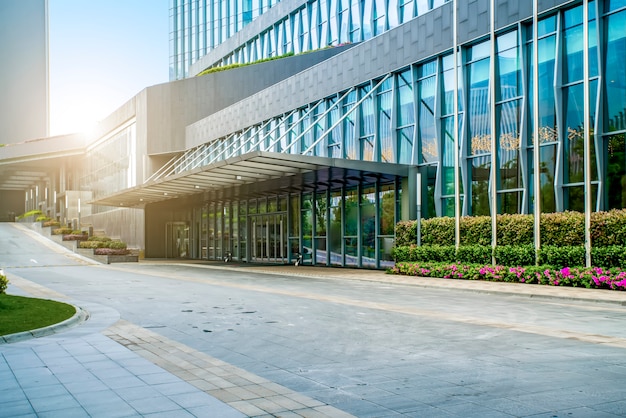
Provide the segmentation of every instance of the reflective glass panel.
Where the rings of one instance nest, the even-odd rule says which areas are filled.
[[[605,121],[606,119],[605,129],[611,131],[622,130],[626,129],[626,66],[624,62],[624,57],[626,57],[626,12],[621,12],[606,17],[606,45],[605,66],[606,70],[605,83]]]
[[[499,201],[499,213],[506,214],[514,214],[521,213],[522,191],[515,191],[513,192],[502,193],[498,195]]]
[[[564,183],[569,183],[582,182],[584,178],[584,103],[583,98],[584,94],[583,85],[582,83],[566,89],[564,101],[564,110],[566,117],[566,125],[565,156],[566,166]],[[592,179],[597,178],[597,173],[595,157],[595,150],[592,133],[590,141],[592,161]],[[597,82],[590,82],[590,91],[595,93]],[[588,119],[593,122],[595,106],[591,106],[591,114]],[[596,94],[590,94],[590,102],[595,103]]]
[[[312,194],[304,194],[302,197],[302,234],[304,239],[310,239],[312,235],[313,216],[312,211]]]
[[[538,88],[539,94],[539,143],[554,142],[558,140],[557,122],[555,102],[554,83],[555,57],[556,40],[555,36],[551,36],[539,40],[539,84]],[[529,83],[528,93],[529,99],[529,115],[530,125],[529,134],[531,138],[531,143],[535,143],[532,137],[533,93],[533,81],[531,76]],[[532,59],[529,62],[529,74],[533,74]],[[528,54],[532,58],[532,45],[530,44]]]
[[[519,52],[517,46],[517,31],[514,31],[498,38],[498,76],[499,82],[496,89],[496,100],[499,101],[517,97],[521,95],[522,79],[521,68],[519,56]]]
[[[350,159],[356,159],[357,155],[357,151],[355,125],[356,112],[352,110],[356,101],[356,90],[349,93],[343,108],[343,114],[347,115],[343,120],[343,125],[344,129],[343,133],[344,137],[345,154],[345,158]]]
[[[358,197],[358,193],[357,189],[350,189],[346,191],[345,206],[345,223],[344,236],[358,236],[358,208],[359,202]]]
[[[380,205],[379,209],[380,229],[380,235],[394,235],[395,218],[396,197],[393,184],[382,186],[381,189],[379,199]]]
[[[392,121],[391,117],[392,103],[391,80],[387,80],[381,85],[377,96],[378,106],[378,110],[377,114],[379,118],[379,135],[381,159],[382,162],[395,162],[394,153],[394,147],[392,139]]]
[[[290,206],[289,211],[290,215],[290,219],[289,236],[293,236],[295,237],[299,236],[300,230],[300,201],[299,196],[290,196]]]
[[[436,134],[435,111],[436,77],[432,76],[419,81],[418,85],[419,105],[419,135],[421,142],[421,157],[422,163],[437,161],[439,156],[437,136]]]
[[[405,126],[415,123],[414,108],[414,100],[413,96],[411,70],[399,73],[397,78],[398,100],[398,126]]]
[[[345,265],[348,266],[353,266],[353,267],[358,265],[358,238],[354,237],[345,238]]]
[[[342,248],[342,200],[341,190],[331,192],[330,209],[330,232],[329,236],[331,257],[331,264],[336,265],[343,265]]]
[[[469,143],[471,155],[476,155],[490,153],[491,141],[490,123],[489,102],[489,59],[484,59],[474,63],[469,66],[469,93],[468,118],[470,141]]]
[[[626,0],[605,0],[605,12],[609,12],[612,11],[617,10],[623,7],[626,7]]]
[[[315,232],[316,236],[321,236],[326,235],[327,217],[327,200],[325,191],[320,193],[316,193],[315,211],[316,225],[316,230]]]
[[[606,178],[607,187],[608,205],[608,209],[617,209],[626,208],[626,138],[625,134],[617,134],[606,139],[606,153],[608,160]]]
[[[499,189],[510,189],[523,187],[519,161],[520,143],[519,123],[520,117],[520,101],[515,100],[503,103],[497,106],[498,117],[499,121],[499,135],[497,144],[498,148],[499,182]]]
[[[489,195],[489,177],[491,158],[490,156],[481,156],[472,159],[470,168],[471,170],[471,191],[472,195],[471,206],[471,214],[475,216],[490,214]]]
[[[362,261],[363,265],[370,265],[375,261],[376,233],[376,226],[375,219],[376,215],[375,196],[375,188],[372,186],[363,188],[361,199],[361,217],[362,239]]]

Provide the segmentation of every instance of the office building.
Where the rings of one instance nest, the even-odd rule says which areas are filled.
[[[0,1],[0,55],[3,63],[0,68],[0,146],[38,138],[44,138],[49,135],[48,122],[49,113],[48,62],[48,51],[47,0],[32,0],[12,1]],[[8,183],[0,180],[0,221],[7,220],[22,211],[24,204],[24,188],[29,186],[29,181]],[[38,179],[45,175],[36,167],[30,166],[21,171],[23,177],[26,172],[29,179]],[[0,166],[0,178],[8,178],[14,175],[12,168]]]
[[[0,67],[0,86],[2,109],[0,113],[0,144],[8,144],[36,138],[48,137],[48,97],[49,93],[48,82],[48,0],[21,0],[19,1],[0,1],[0,55],[4,64]]]
[[[146,89],[109,117],[86,150],[87,159],[78,184],[81,191],[91,193],[92,215],[83,221],[120,230],[119,235],[145,249],[145,256],[218,260],[230,255],[238,261],[287,263],[302,255],[304,264],[373,268],[391,266],[395,223],[416,218],[418,209],[423,217],[549,212],[572,210],[589,212],[625,207],[626,69],[620,62],[626,57],[626,1],[542,1],[478,0],[457,1],[407,0],[284,0],[274,4],[172,0],[172,64],[179,80]]]

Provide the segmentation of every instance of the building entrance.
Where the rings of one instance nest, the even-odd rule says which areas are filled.
[[[190,258],[189,249],[189,225],[185,222],[168,222],[166,225],[166,230],[165,234],[166,240],[165,244],[166,248],[166,258]]]
[[[267,213],[269,214],[250,215],[248,224],[250,228],[250,235],[252,243],[250,250],[250,255],[252,263],[253,262],[287,263],[288,256],[287,249],[287,234],[286,236],[287,217],[287,213]]]

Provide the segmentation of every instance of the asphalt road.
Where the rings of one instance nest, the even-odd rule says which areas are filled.
[[[87,264],[40,241],[8,224],[0,224],[0,264],[7,272],[80,301],[99,304],[118,311],[122,319],[359,417],[412,416],[488,416],[603,417],[626,416],[626,308],[619,305],[425,288],[385,283],[264,274],[236,265],[219,269],[209,266],[143,262],[108,266]]]

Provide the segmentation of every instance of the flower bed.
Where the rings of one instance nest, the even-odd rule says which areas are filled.
[[[127,249],[105,248],[95,248],[94,250],[94,254],[97,255],[128,255],[131,251]]]
[[[65,234],[62,239],[64,240],[62,241],[86,241],[88,238],[89,237],[85,234]]]
[[[584,268],[574,268],[566,267],[559,269],[543,266],[519,267],[508,267],[502,266],[438,263],[421,263],[401,262],[387,272],[398,274],[425,277],[434,277],[448,279],[462,279],[535,284],[592,288],[601,288],[615,290],[626,290],[626,271],[618,268],[604,269],[598,267]]]

